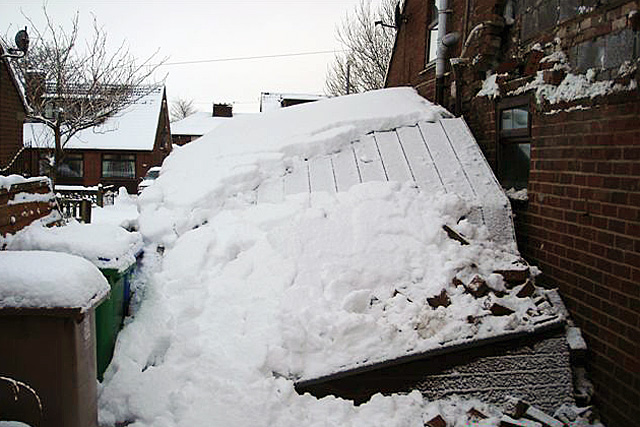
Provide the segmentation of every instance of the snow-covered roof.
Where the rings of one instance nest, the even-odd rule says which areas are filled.
[[[62,253],[39,251],[0,251],[0,308],[78,308],[85,310],[92,307],[104,298],[109,292],[110,287],[106,279],[94,265],[80,257]]]
[[[141,98],[131,105],[107,120],[104,124],[80,131],[70,139],[65,148],[71,149],[131,150],[136,151],[153,151],[161,111],[164,92],[164,87],[159,87]],[[25,147],[42,148],[54,148],[54,142],[52,130],[42,123],[24,123],[23,138]]]
[[[423,425],[421,396],[377,396],[361,407],[329,396],[321,400],[295,394],[293,382],[465,342],[532,330],[534,325],[563,318],[548,304],[537,305],[533,296],[545,297],[531,282],[512,284],[500,272],[523,266],[515,250],[506,200],[464,123],[419,96],[412,88],[396,88],[328,99],[228,121],[201,138],[172,152],[163,164],[161,177],[139,196],[139,229],[153,254],[163,245],[163,256],[150,259],[145,299],[133,320],[123,331],[100,397],[102,424],[133,420],[147,427],[170,419],[169,425],[194,424],[300,426],[327,423],[338,425]],[[526,266],[524,280],[536,272]]]
[[[283,176],[267,180],[257,187],[257,200],[264,202],[281,202],[286,195],[304,192],[328,191],[332,192],[347,191],[354,185],[372,181],[413,181],[424,191],[430,194],[441,192],[459,195],[473,205],[468,215],[470,222],[488,227],[491,239],[505,245],[515,245],[515,236],[509,203],[505,195],[463,119],[453,118],[435,122],[421,121],[413,125],[388,130],[371,132],[354,141],[348,146],[336,152],[304,159],[294,158]]]
[[[181,120],[171,123],[171,131],[172,135],[176,135],[201,136],[207,134],[221,124],[231,119],[230,117],[220,117],[212,116],[212,114],[207,112],[196,112]]]
[[[302,101],[300,102],[316,101],[325,98],[324,95],[292,93],[261,92],[260,112],[264,112],[276,110],[282,108],[282,101],[285,100]]]

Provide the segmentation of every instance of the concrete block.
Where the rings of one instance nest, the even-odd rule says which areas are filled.
[[[633,31],[629,29],[626,29],[617,33],[607,35],[604,39],[605,44],[604,67],[608,69],[617,68],[626,61],[633,60],[634,43],[636,36]]]
[[[578,12],[579,8],[582,4],[582,0],[565,0],[560,2],[559,7],[560,7],[559,12],[559,21],[562,22],[569,19],[573,18],[579,14]]]
[[[583,73],[592,68],[596,69],[600,69],[604,67],[605,53],[605,47],[604,38],[601,38],[594,41],[588,41],[578,45],[577,64],[577,72]]]
[[[538,31],[542,32],[550,29],[556,26],[558,22],[559,18],[559,0],[552,0],[541,3],[539,9]]]
[[[522,22],[521,37],[523,40],[527,40],[531,38],[536,35],[538,26],[538,10],[533,10],[532,12],[524,14],[522,17]]]

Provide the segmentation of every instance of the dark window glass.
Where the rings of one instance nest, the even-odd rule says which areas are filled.
[[[103,154],[102,159],[102,177],[107,178],[135,178],[135,168],[136,159],[134,154]]]
[[[520,100],[516,98],[503,100],[503,108],[499,110],[500,141],[498,163],[498,174],[502,184],[507,189],[512,188],[519,190],[527,188],[529,176],[531,160],[530,127],[530,117],[528,104],[524,105],[520,104]]]
[[[76,153],[67,153],[61,163],[57,168],[58,176],[62,177],[77,178],[83,178],[83,155]]]
[[[527,188],[530,168],[531,150],[529,141],[521,143],[504,143],[501,145],[500,168],[500,173],[502,185],[507,189],[512,188],[518,190]]]

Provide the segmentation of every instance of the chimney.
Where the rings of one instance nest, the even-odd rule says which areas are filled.
[[[232,105],[230,104],[222,104],[214,103],[213,108],[213,117],[232,117],[233,115],[232,109],[233,109]]]

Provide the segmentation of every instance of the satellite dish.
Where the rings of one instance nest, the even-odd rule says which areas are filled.
[[[29,38],[27,33],[27,29],[26,26],[24,30],[19,30],[15,37],[15,43],[19,50],[25,53],[27,52],[29,45]]]

